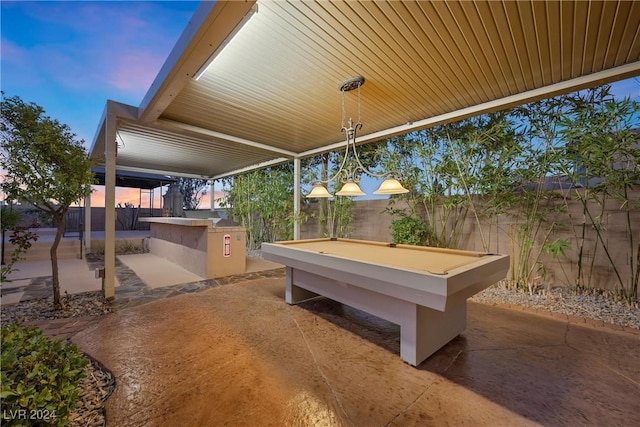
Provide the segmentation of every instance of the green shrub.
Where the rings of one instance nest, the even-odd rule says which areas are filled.
[[[100,244],[92,243],[92,246],[90,252],[96,255],[102,256],[103,254],[104,256],[105,250],[104,245]]]
[[[427,233],[427,229],[423,219],[407,215],[399,219],[392,222],[391,228],[394,243],[414,245],[420,245],[424,244]]]
[[[133,254],[138,254],[147,252],[145,249],[144,239],[137,242],[129,240],[122,240],[116,242],[116,254],[120,255]]]
[[[78,386],[84,375],[84,368],[88,362],[75,344],[70,345],[60,339],[52,340],[45,336],[38,327],[26,327],[16,323],[8,323],[1,328],[1,388],[0,395],[1,399],[2,425],[11,426],[63,426],[68,424],[68,417],[75,407],[79,396]]]

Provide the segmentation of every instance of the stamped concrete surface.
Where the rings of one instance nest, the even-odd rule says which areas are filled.
[[[109,426],[380,426],[385,425],[408,426],[519,426],[538,425],[561,426],[640,426],[640,335],[574,324],[517,311],[469,303],[468,330],[415,369],[399,358],[399,327],[322,297],[293,307],[285,304],[283,278],[248,281],[183,295],[116,311],[71,338],[116,374],[116,388],[106,405]]]

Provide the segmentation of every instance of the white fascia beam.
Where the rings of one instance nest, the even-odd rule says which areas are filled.
[[[234,28],[225,39],[211,55],[202,65],[198,71],[193,76],[194,80],[198,81],[208,70],[212,65],[215,60],[242,29],[256,14],[258,10],[258,5],[254,4],[251,8]]]
[[[263,162],[243,168],[237,169],[224,174],[216,175],[209,178],[211,179],[221,179],[260,169],[288,162],[292,160],[291,158],[279,158],[269,161]]]
[[[218,48],[229,36],[249,12],[254,8],[256,0],[244,1],[202,1],[197,9],[148,90],[140,106],[139,123],[149,123],[158,118],[185,86],[211,57]]]
[[[153,124],[165,129],[169,129],[190,132],[205,136],[223,140],[236,143],[241,145],[248,146],[273,153],[283,156],[293,158],[297,156],[297,153],[253,141],[207,129],[183,123],[165,119],[161,119],[153,122]]]
[[[176,176],[188,178],[203,179],[211,179],[211,177],[203,175],[195,174],[187,174],[180,172],[172,171],[157,169],[144,168],[140,167],[124,166],[121,165],[116,168],[117,171],[122,171],[137,172],[154,174],[161,175]]]
[[[628,64],[535,89],[484,103],[414,122],[376,132],[358,137],[358,145],[372,142],[426,128],[455,121],[489,112],[502,110],[508,108],[551,97],[640,75],[640,60]],[[345,148],[346,140],[297,154],[301,159],[323,153]]]

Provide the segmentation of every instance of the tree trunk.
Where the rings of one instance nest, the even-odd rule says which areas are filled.
[[[639,242],[637,250],[636,267],[635,276],[632,284],[631,293],[632,301],[638,300],[638,290],[640,275],[640,244]]]
[[[54,218],[57,226],[57,231],[52,245],[50,250],[50,254],[52,271],[52,282],[54,302],[54,309],[61,309],[62,307],[60,293],[60,287],[58,266],[57,251],[60,242],[64,232],[64,212],[59,215],[57,213]]]

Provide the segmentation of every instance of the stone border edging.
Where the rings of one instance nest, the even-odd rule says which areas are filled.
[[[609,329],[613,331],[629,333],[640,337],[640,329],[631,327],[608,323],[600,320],[577,316],[535,308],[524,306],[505,303],[483,303],[485,302],[473,301],[477,303],[510,310],[521,311],[532,314],[557,320],[563,320],[569,323],[599,328]]]

